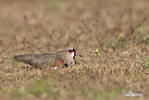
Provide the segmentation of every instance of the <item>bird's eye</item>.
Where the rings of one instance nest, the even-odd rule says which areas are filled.
[[[74,51],[72,50],[68,50],[69,53],[72,53]]]

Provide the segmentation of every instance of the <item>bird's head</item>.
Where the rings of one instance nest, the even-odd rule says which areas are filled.
[[[74,59],[74,61],[76,56],[83,57],[80,53],[79,53],[73,48],[67,48],[63,50],[62,50],[56,53],[59,55],[63,58],[69,60],[70,59]]]
[[[77,64],[77,63],[75,59],[76,56],[83,57],[82,55],[73,48],[68,48],[64,50],[66,54],[66,56],[65,56],[68,62],[68,63],[73,64]]]
[[[65,55],[68,55],[73,58],[76,56],[83,57],[82,55],[73,48],[68,48],[63,51],[67,54]]]

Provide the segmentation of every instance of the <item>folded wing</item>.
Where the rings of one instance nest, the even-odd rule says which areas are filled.
[[[53,65],[55,61],[56,55],[52,54],[27,54],[25,55],[19,55],[14,57],[17,61],[24,62],[24,63],[29,64],[33,66],[37,66],[38,67],[39,66],[44,66],[44,65],[48,66],[46,65],[51,66]]]

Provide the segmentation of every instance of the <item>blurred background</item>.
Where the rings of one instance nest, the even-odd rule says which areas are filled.
[[[67,47],[73,47],[81,49],[86,48],[94,48],[101,47],[105,41],[107,37],[111,37],[118,36],[119,33],[123,37],[130,39],[135,36],[140,31],[149,32],[148,23],[148,11],[149,9],[148,4],[148,0],[106,0],[47,0],[1,0],[0,3],[0,53],[4,50],[14,49],[14,51],[22,49],[24,50],[30,48],[30,50],[40,48],[44,53],[47,50],[59,49]]]

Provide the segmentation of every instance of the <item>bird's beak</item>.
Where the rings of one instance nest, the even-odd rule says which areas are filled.
[[[78,56],[83,57],[83,55],[77,52],[76,51],[75,56]]]

